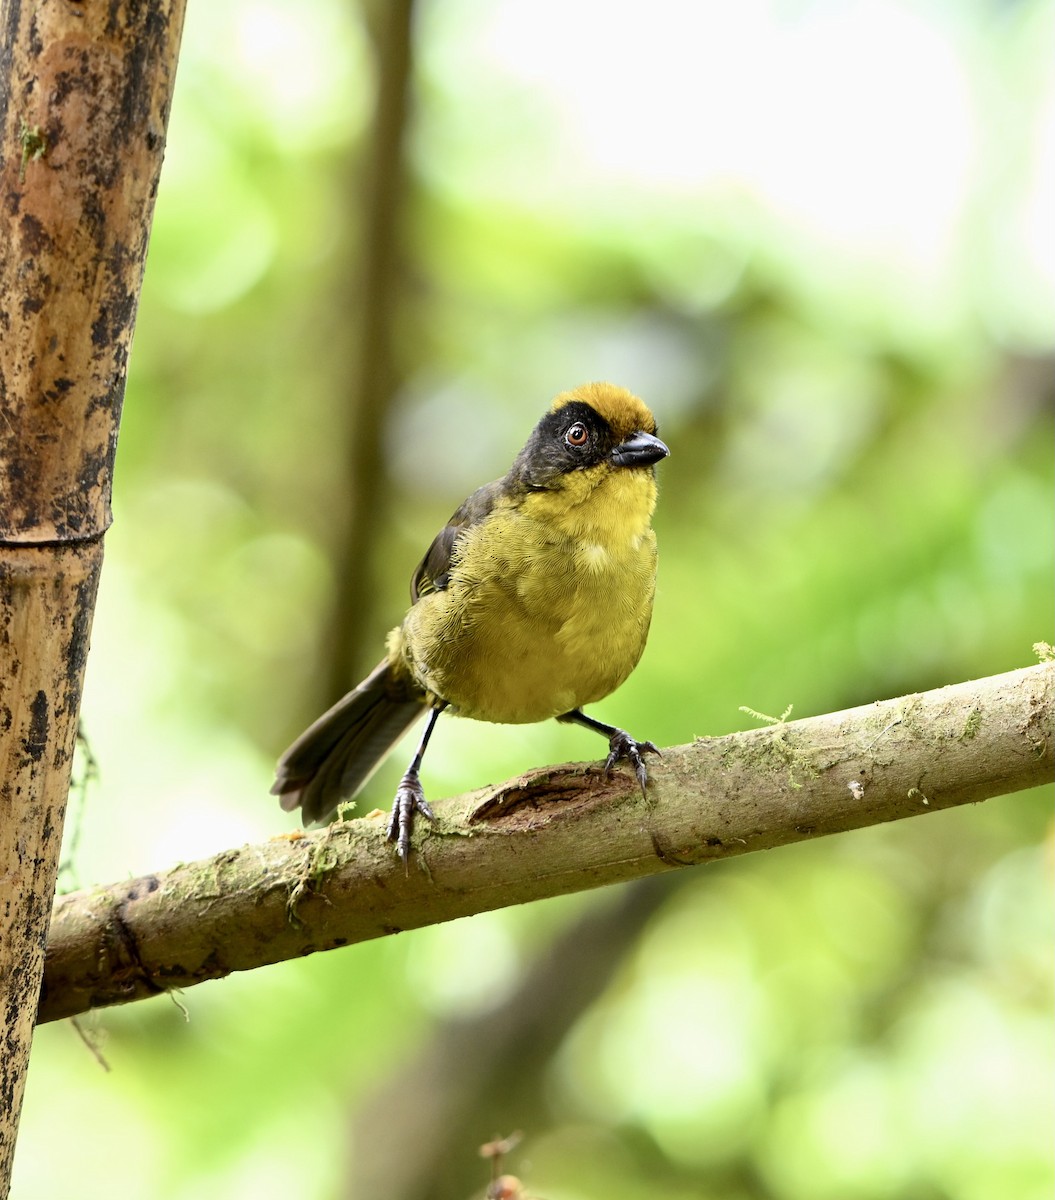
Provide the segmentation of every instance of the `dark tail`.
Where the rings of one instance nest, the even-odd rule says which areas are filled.
[[[291,745],[278,762],[272,793],[279,796],[282,808],[289,812],[300,806],[304,825],[330,817],[341,800],[349,799],[357,794],[397,740],[428,707],[423,694],[396,676],[386,659],[352,691],[319,718]]]

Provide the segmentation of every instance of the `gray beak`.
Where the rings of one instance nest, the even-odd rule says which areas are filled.
[[[639,467],[653,464],[669,455],[670,451],[664,443],[653,435],[638,431],[633,434],[624,442],[612,449],[610,457],[618,467]]]

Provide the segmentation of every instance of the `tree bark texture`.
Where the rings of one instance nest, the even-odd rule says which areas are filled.
[[[39,992],[92,614],[102,559],[102,538],[110,521],[112,469],[129,350],[161,160],[182,20],[182,0],[95,4],[66,0],[45,4],[3,0],[0,4],[0,1199],[8,1194],[14,1144]]]
[[[383,813],[337,824],[315,834],[290,833],[151,876],[62,896],[53,917],[39,1020],[53,1020],[222,977],[226,974],[501,907],[618,882],[972,802],[1042,784],[1052,778],[1052,731],[1055,714],[1055,665],[1049,664],[823,716],[674,747],[650,762],[649,795],[644,800],[630,772],[603,773],[597,766],[569,765],[539,770],[505,784],[435,804],[437,823],[420,822],[409,870],[405,871],[384,839]]]

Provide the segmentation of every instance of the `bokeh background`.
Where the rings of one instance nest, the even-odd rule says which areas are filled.
[[[1055,6],[1048,0],[756,0],[743,3],[427,0],[359,6],[351,0],[191,4],[127,393],[111,531],[86,686],[84,725],[99,771],[71,800],[64,888],[108,882],[284,832],[294,824],[267,794],[274,759],[300,728],[377,660],[422,549],[468,490],[503,471],[553,393],[588,379],[611,379],[647,398],[673,454],[660,468],[660,584],[650,645],[633,679],[594,711],[664,745],[752,725],[739,706],[805,716],[1026,665],[1052,632],[1055,289]],[[16,1200],[149,1196],[157,1200],[460,1200],[483,1195],[489,1175],[476,1147],[497,1133],[525,1132],[505,1165],[545,1200],[1049,1200],[1052,1188],[1051,788],[629,886],[514,909],[279,966],[84,1020],[107,1073],[67,1022],[38,1030],[15,1171]],[[426,786],[438,798],[547,762],[597,757],[597,739],[564,726],[501,728],[445,721],[429,753]],[[386,804],[404,763],[401,751],[372,782],[360,811]]]

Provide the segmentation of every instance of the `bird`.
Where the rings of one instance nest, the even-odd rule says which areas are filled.
[[[645,794],[648,777],[644,756],[659,749],[581,711],[617,689],[637,665],[647,641],[656,583],[657,551],[652,519],[657,497],[655,465],[669,454],[649,409],[635,394],[613,384],[594,381],[556,395],[504,477],[481,486],[461,504],[431,544],[411,577],[411,608],[387,637],[385,657],[367,677],[306,729],[280,757],[272,790],[286,812],[300,808],[304,826],[331,818],[341,801],[355,797],[398,739],[426,712],[428,717],[414,757],[399,784],[385,834],[407,866],[416,814],[435,820],[419,777],[423,759],[440,713],[507,725],[555,719],[590,729],[609,739],[605,773],[626,759]]]

